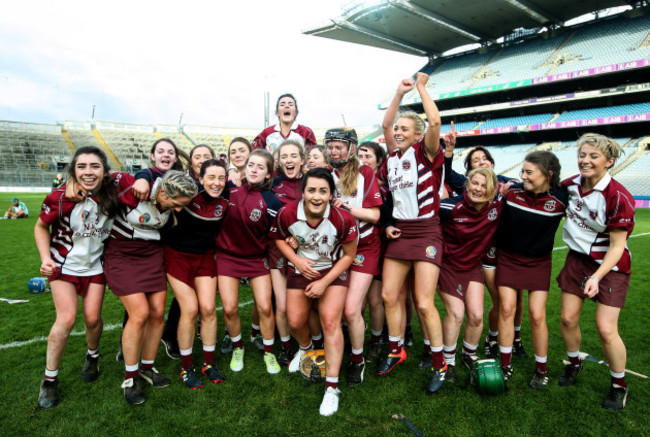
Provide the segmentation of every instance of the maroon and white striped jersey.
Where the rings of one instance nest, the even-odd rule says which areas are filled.
[[[303,147],[303,149],[307,150],[317,143],[313,130],[308,127],[301,125],[294,121],[294,122],[289,133],[286,137],[282,135],[280,124],[270,126],[265,129],[252,141],[252,149],[265,149],[272,153],[273,153],[282,142],[288,139],[297,140]]]
[[[357,226],[354,217],[347,211],[327,205],[323,220],[315,227],[311,227],[307,222],[307,218],[304,211],[304,200],[292,202],[284,206],[278,213],[269,234],[270,238],[284,240],[292,235],[300,242],[296,253],[300,257],[315,261],[317,264],[310,266],[316,270],[330,269],[343,254],[342,244],[356,240],[358,236]]]
[[[350,196],[343,196],[338,189],[335,191],[334,196],[355,207],[365,208],[380,207],[383,203],[377,179],[371,168],[365,165],[361,165],[359,169],[359,173],[357,177],[357,184],[356,188]],[[372,243],[379,235],[379,230],[377,226],[367,222],[355,219],[358,225],[359,233],[359,246],[363,246]],[[339,181],[339,173],[335,169],[332,173],[335,182],[338,187]]]
[[[104,214],[100,214],[96,199],[91,195],[76,203],[65,198],[65,184],[47,196],[43,202],[39,218],[46,224],[51,226],[50,249],[51,257],[64,274],[76,276],[92,276],[103,272],[101,258],[104,246],[103,242],[110,234],[113,221]]]
[[[150,201],[141,201],[133,195],[131,188],[136,179],[132,175],[125,173],[119,173],[114,176],[116,181],[119,200],[123,207],[115,219],[111,233],[111,237],[120,240],[160,240],[160,234],[159,229],[163,227],[169,219],[171,214],[171,210],[167,210],[163,212],[159,211],[156,205]],[[158,186],[161,182],[163,178],[157,178],[152,185],[150,195],[151,197],[155,193]]]
[[[422,219],[434,217],[439,209],[440,197],[440,190],[443,178],[444,154],[441,147],[432,161],[428,158],[423,140],[411,146],[404,154],[399,148],[393,152],[382,167],[383,179],[386,180],[393,197],[394,204],[393,209],[393,218],[405,220]]]
[[[566,221],[563,228],[563,239],[570,249],[589,256],[597,262],[601,264],[609,248],[611,230],[622,229],[626,231],[628,239],[634,227],[635,207],[633,196],[619,183],[607,173],[590,192],[583,193],[581,189],[581,176],[577,175],[562,182],[567,189],[569,196],[569,201],[566,213]],[[616,266],[611,270],[629,274],[631,270],[631,254],[627,246]]]

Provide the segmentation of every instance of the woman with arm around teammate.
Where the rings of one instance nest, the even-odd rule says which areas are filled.
[[[626,243],[634,227],[634,198],[624,187],[607,173],[623,151],[617,142],[602,135],[590,133],[583,136],[577,141],[579,174],[563,182],[569,193],[569,203],[562,238],[569,248],[565,264],[557,279],[558,284],[562,291],[562,334],[570,363],[559,380],[560,386],[574,385],[582,366],[579,350],[581,342],[580,317],[585,297],[597,302],[595,318],[597,329],[610,370],[611,384],[609,393],[602,405],[605,409],[620,410],[625,407],[628,397],[628,389],[625,381],[626,349],[618,331],[618,320],[628,290],[631,270],[631,255]]]
[[[122,385],[126,401],[134,406],[146,402],[140,383],[141,378],[157,388],[170,386],[170,380],[162,375],[155,369],[154,364],[163,330],[167,282],[163,259],[163,248],[160,242],[160,230],[170,218],[173,210],[179,212],[197,193],[196,183],[186,173],[169,169],[162,178],[157,178],[153,183],[149,200],[140,201],[132,192],[134,177],[124,173],[117,174],[115,178],[118,185],[119,197],[122,209],[116,218],[104,254],[104,268],[109,288],[122,302],[129,316],[122,335],[122,347],[126,372]],[[138,369],[138,362],[141,358],[142,367]]]
[[[56,319],[48,338],[45,373],[41,385],[38,402],[41,408],[51,408],[57,405],[58,368],[76,319],[78,306],[77,295],[81,296],[88,348],[82,373],[83,381],[92,382],[98,378],[99,343],[103,328],[101,313],[105,287],[105,279],[100,258],[104,247],[103,241],[109,234],[114,217],[118,213],[119,205],[106,156],[98,147],[80,147],[68,167],[68,177],[86,192],[81,201],[74,202],[65,198],[65,187],[57,188],[45,198],[34,231],[35,240],[41,259],[40,273],[47,276],[50,283],[56,312]]]
[[[362,313],[366,301],[366,297],[374,276],[378,274],[381,254],[381,242],[377,225],[380,215],[380,207],[383,203],[375,173],[370,167],[361,165],[356,155],[357,135],[355,129],[337,128],[326,131],[324,140],[333,170],[332,174],[336,185],[332,205],[346,210],[354,217],[358,227],[359,239],[356,255],[350,273],[350,279],[344,312],[350,338],[351,348],[350,362],[347,367],[347,383],[351,386],[363,383],[365,368],[363,353],[365,331],[365,323]]]
[[[389,355],[378,365],[377,374],[388,374],[395,366],[406,359],[406,352],[400,344],[402,321],[402,310],[398,298],[400,290],[410,270],[414,269],[415,277],[414,296],[430,340],[432,355],[432,369],[426,389],[429,394],[441,389],[444,382],[447,366],[443,357],[443,345],[441,321],[434,300],[442,255],[442,237],[438,215],[444,159],[439,143],[440,117],[438,109],[425,88],[430,76],[418,72],[416,85],[430,126],[426,131],[423,120],[415,113],[397,113],[402,97],[414,87],[413,79],[405,79],[400,83],[396,94],[389,106],[382,124],[390,157],[383,169],[383,175],[393,196],[393,217],[396,221],[395,225],[385,228],[389,241],[384,257],[382,295],[385,305],[389,336]]]
[[[504,377],[507,381],[514,373],[511,361],[514,337],[514,321],[517,302],[517,290],[528,290],[529,317],[531,325],[531,334],[535,358],[535,371],[529,385],[534,389],[544,389],[548,383],[547,356],[549,335],[546,320],[546,305],[549,291],[555,233],[564,215],[567,202],[566,190],[561,187],[559,179],[561,168],[558,158],[550,151],[535,151],[526,155],[521,172],[523,184],[512,187],[504,197],[505,204],[497,235],[497,257],[496,284],[499,290],[500,308],[498,325],[501,362]]]
[[[438,290],[447,313],[443,323],[444,356],[448,365],[447,380],[451,381],[455,375],[455,358],[459,333],[465,314],[467,314],[462,351],[462,361],[471,372],[472,363],[477,359],[476,354],[483,327],[484,297],[482,259],[488,249],[493,246],[503,202],[495,199],[497,192],[497,179],[493,171],[487,168],[478,168],[470,171],[467,178],[466,189],[462,195],[442,200],[440,210],[444,241],[443,260],[438,285]]]
[[[301,358],[312,346],[309,336],[308,318],[313,306],[317,308],[324,335],[324,344],[326,363],[326,390],[320,408],[320,415],[329,416],[338,411],[339,397],[338,381],[344,346],[341,322],[350,278],[348,270],[355,256],[358,236],[356,221],[348,212],[330,205],[335,186],[331,173],[325,168],[316,168],[307,172],[303,179],[303,198],[298,202],[292,202],[283,207],[276,218],[270,236],[275,239],[278,247],[291,264],[287,284],[287,312],[292,332],[300,347],[288,368],[291,373],[299,370]],[[293,236],[300,243],[296,252],[285,240]]]
[[[176,224],[169,223],[163,230],[164,254],[165,268],[168,281],[179,304],[181,313],[177,331],[177,335],[181,360],[181,379],[189,389],[197,389],[203,387],[193,364],[192,353],[197,315],[201,316],[201,340],[203,347],[203,364],[201,368],[203,375],[215,384],[225,381],[215,363],[215,353],[217,329],[216,299],[217,277],[217,266],[215,262],[215,240],[228,206],[228,200],[222,197],[226,182],[226,167],[220,160],[209,159],[203,162],[199,171],[199,180],[202,190],[178,213]]]
[[[494,169],[495,162],[489,150],[482,146],[473,147],[464,159],[465,175],[459,174],[452,169],[452,161],[456,140],[453,120],[451,126],[451,132],[445,135],[445,181],[457,194],[464,191],[467,180],[467,174],[472,170],[478,168],[485,168]],[[483,258],[483,270],[484,280],[490,296],[492,304],[488,313],[488,334],[484,342],[484,349],[486,358],[498,358],[498,328],[499,306],[499,294],[495,283],[496,271],[496,247],[492,246]],[[515,316],[515,334],[513,346],[513,356],[527,357],[521,336],[521,326],[524,312],[523,305],[523,290],[517,290],[517,306]],[[497,175],[498,184],[497,193],[505,183],[511,182],[511,179],[502,175]]]
[[[273,166],[273,159],[270,153],[264,150],[255,150],[249,156],[246,166],[244,183],[239,187],[230,187],[230,199],[228,213],[223,222],[221,231],[217,237],[218,286],[223,306],[225,324],[233,344],[233,349],[230,368],[234,373],[244,369],[244,349],[241,331],[241,320],[238,312],[240,279],[247,277],[254,295],[254,299],[260,318],[260,328],[263,339],[264,360],[268,374],[276,374],[280,372],[280,367],[273,352],[275,324],[272,303],[272,288],[268,258],[268,232],[281,204],[271,191]]]

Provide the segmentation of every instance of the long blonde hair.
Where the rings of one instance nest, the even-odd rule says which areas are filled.
[[[347,163],[341,172],[339,180],[337,183],[337,189],[342,195],[347,197],[351,196],[357,187],[357,181],[359,173],[360,163],[358,157],[349,150],[348,153],[349,154]]]
[[[470,181],[474,175],[479,174],[485,177],[486,181],[486,201],[492,200],[496,195],[497,191],[498,181],[496,175],[492,169],[486,168],[480,167],[482,168],[471,169],[467,175],[466,184],[466,189],[469,185]]]

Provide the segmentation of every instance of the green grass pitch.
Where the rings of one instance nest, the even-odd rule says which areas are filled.
[[[423,390],[428,374],[416,369],[422,347],[415,319],[415,346],[408,350],[408,360],[389,376],[380,378],[374,375],[375,365],[369,364],[362,386],[348,389],[342,372],[340,410],[334,417],[322,418],[318,412],[324,386],[310,383],[284,370],[278,375],[266,375],[261,354],[246,342],[245,370],[236,374],[228,369],[229,358],[217,353],[217,364],[224,372],[227,382],[194,391],[185,388],[179,378],[180,362],[169,360],[161,347],[156,365],[162,373],[172,378],[172,387],[156,390],[145,386],[147,402],[138,408],[126,405],[120,387],[125,368],[114,360],[119,340],[123,309],[118,299],[108,290],[104,301],[103,316],[106,329],[101,340],[100,379],[94,383],[83,383],[80,374],[86,348],[84,335],[72,335],[60,367],[59,388],[60,404],[52,410],[40,410],[37,406],[38,389],[45,363],[46,337],[56,316],[50,293],[34,295],[27,291],[28,280],[39,275],[40,260],[33,239],[33,229],[44,194],[17,194],[28,206],[32,215],[28,219],[0,221],[0,298],[29,299],[29,303],[14,305],[0,302],[0,435],[86,436],[231,435],[333,435],[406,436],[412,434],[403,423],[391,419],[392,414],[403,413],[424,433],[431,436],[505,435],[557,436],[646,435],[650,433],[650,415],[647,410],[650,398],[650,381],[627,375],[631,399],[623,412],[604,411],[600,405],[609,387],[609,373],[607,367],[587,362],[576,386],[565,388],[558,386],[557,380],[563,369],[560,360],[566,358],[560,332],[560,293],[553,279],[548,302],[547,316],[550,334],[549,357],[550,384],[545,391],[535,391],[527,387],[534,368],[529,323],[525,317],[522,332],[529,358],[514,358],[515,373],[508,394],[484,398],[465,385],[467,372],[459,366],[457,383],[446,385],[438,395],[427,396]],[[650,268],[650,235],[640,235],[650,232],[650,211],[641,210],[637,212],[635,232],[628,243],[633,255],[633,272],[625,309],[621,313],[620,330],[627,347],[627,368],[650,375],[650,351],[648,339],[648,284]],[[595,304],[587,303],[582,316],[583,350],[602,358],[602,351],[594,323]],[[554,278],[562,265],[567,250],[554,251]],[[248,333],[251,305],[242,308],[243,332]],[[0,208],[7,210],[12,193],[0,193]],[[250,290],[243,287],[240,302],[252,300]],[[83,321],[80,315],[74,331],[83,332]],[[196,360],[200,360],[200,344],[197,340],[194,347]],[[219,340],[223,334],[222,316],[219,312]],[[558,234],[555,247],[564,246]],[[445,310],[435,298],[442,317]],[[490,305],[486,292],[486,310]]]

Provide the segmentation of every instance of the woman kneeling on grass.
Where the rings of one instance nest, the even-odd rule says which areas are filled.
[[[631,255],[626,243],[634,227],[634,199],[628,191],[607,173],[623,150],[616,141],[599,134],[585,134],[577,141],[579,174],[561,183],[568,189],[569,201],[563,233],[563,240],[570,249],[563,269],[556,280],[562,291],[561,311],[562,317],[561,330],[570,362],[559,380],[561,386],[573,386],[582,367],[579,350],[581,342],[580,318],[585,296],[597,302],[595,318],[605,357],[610,366],[611,382],[609,395],[602,404],[605,409],[620,410],[624,408],[628,397],[628,390],[625,380],[626,348],[618,332],[618,320],[629,286],[631,267]]]
[[[132,192],[131,188],[136,179],[128,174],[117,174],[116,179],[119,186],[119,200],[123,207],[120,214],[116,217],[104,255],[105,259],[104,268],[109,288],[122,302],[129,316],[122,335],[122,347],[126,371],[123,385],[125,400],[133,406],[145,402],[139,376],[155,387],[162,388],[170,385],[170,380],[159,373],[153,366],[162,334],[167,286],[159,229],[166,224],[174,210],[178,212],[197,194],[197,187],[190,176],[178,170],[168,170],[163,177],[155,180],[148,200],[140,201]],[[141,356],[142,368],[138,370],[138,361]]]
[[[326,362],[326,391],[320,407],[320,415],[330,416],[338,410],[339,399],[338,380],[344,345],[341,323],[349,282],[349,269],[356,253],[358,233],[356,223],[351,214],[344,210],[330,206],[330,201],[336,188],[332,175],[326,168],[316,168],[307,172],[303,179],[303,200],[288,204],[279,211],[270,234],[282,253],[291,264],[287,284],[287,312],[292,333],[301,347],[288,367],[290,372],[298,371],[301,358],[311,348],[308,321],[312,306],[317,308],[323,330]],[[299,248],[295,252],[285,239],[295,236]]]
[[[117,194],[110,175],[106,155],[98,147],[81,147],[76,152],[68,168],[69,178],[87,193],[80,202],[74,202],[65,197],[65,186],[55,190],[45,198],[34,232],[35,240],[41,259],[40,273],[48,276],[51,286],[52,296],[56,310],[56,319],[48,338],[45,374],[41,384],[38,402],[41,408],[51,408],[57,405],[58,368],[76,319],[78,306],[77,295],[81,296],[88,344],[88,350],[81,376],[85,382],[95,381],[98,376],[99,343],[103,327],[101,311],[105,287],[105,280],[100,258],[104,247],[103,241],[109,234],[113,220],[119,209]]]

